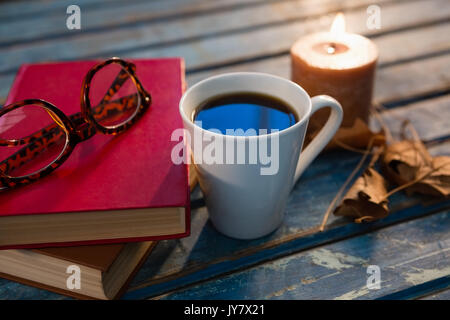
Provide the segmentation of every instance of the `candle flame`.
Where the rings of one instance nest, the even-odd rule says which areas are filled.
[[[333,44],[329,45],[326,49],[328,54],[334,54],[336,50],[335,46]]]
[[[338,13],[334,19],[331,27],[330,32],[336,35],[343,34],[345,31],[346,27],[345,23],[345,19],[344,14],[340,12],[341,13]]]

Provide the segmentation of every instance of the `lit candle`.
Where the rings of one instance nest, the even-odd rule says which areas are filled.
[[[342,126],[347,127],[352,126],[355,120],[359,118],[367,122],[371,103],[376,65],[378,54],[375,44],[370,40],[360,35],[345,32],[345,23],[344,16],[340,13],[336,17],[329,32],[321,32],[305,36],[297,41],[291,48],[292,74],[292,80],[301,86],[312,96],[320,94],[326,94],[332,96],[340,102],[344,110],[344,117]],[[323,125],[328,117],[328,110],[324,109],[318,112],[311,121],[312,130]]]

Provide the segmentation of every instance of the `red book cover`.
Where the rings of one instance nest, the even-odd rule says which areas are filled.
[[[179,58],[163,58],[165,59],[131,60],[136,66],[136,73],[144,87],[152,95],[152,104],[143,117],[127,130],[116,136],[98,133],[93,137],[77,145],[67,161],[48,176],[28,185],[0,193],[0,218],[8,216],[54,214],[72,212],[90,211],[95,212],[109,210],[173,207],[185,207],[186,232],[179,234],[170,234],[154,237],[145,237],[122,239],[106,239],[90,241],[79,241],[67,243],[23,244],[7,248],[23,248],[53,246],[68,246],[154,240],[189,236],[190,229],[189,194],[187,165],[174,165],[171,159],[171,151],[176,142],[171,141],[171,133],[177,128],[183,128],[177,105],[184,89],[184,61]],[[6,102],[7,104],[26,99],[37,98],[46,100],[59,108],[68,116],[80,112],[80,94],[83,80],[88,70],[101,61],[79,61],[77,62],[47,63],[24,65],[19,70]]]

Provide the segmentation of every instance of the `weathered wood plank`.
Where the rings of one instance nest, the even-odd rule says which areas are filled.
[[[168,47],[151,48],[142,50],[135,50],[128,56],[143,56],[176,55],[181,52],[186,60],[188,69],[195,70],[209,69],[212,65],[214,67],[218,64],[224,64],[233,63],[266,56],[277,55],[288,52],[291,45],[302,35],[318,30],[326,30],[331,22],[333,15],[327,15],[328,19],[324,18],[310,19],[292,23],[272,26],[268,29],[259,29],[243,34],[231,34],[193,42],[188,45],[181,43]],[[433,1],[392,4],[383,6],[383,25],[381,31],[367,30],[365,25],[366,17],[366,10],[351,11],[346,14],[346,18],[350,31],[371,36],[385,34],[419,25],[426,25],[434,21],[444,19],[448,21],[450,10],[448,3]],[[438,10],[439,5],[443,6]]]
[[[376,75],[374,98],[375,102],[383,104],[389,104],[394,101],[399,102],[412,97],[421,96],[431,92],[447,92],[450,88],[450,54],[431,58],[378,68]],[[209,71],[187,75],[187,81],[190,86],[201,80],[211,76],[227,72],[239,72],[244,71],[269,73],[290,79],[290,58],[286,56],[279,57],[251,63],[241,64],[231,67],[220,68]]]
[[[373,39],[380,49],[380,66],[376,75],[374,99],[380,103],[386,103],[435,91],[447,91],[450,87],[450,58],[449,54],[423,59],[415,60],[411,58],[430,54],[436,47],[439,52],[450,49],[450,43],[447,39],[447,35],[450,31],[450,23],[415,30],[402,32],[380,37]],[[270,73],[290,79],[290,59],[288,55],[283,55],[279,57],[248,63],[201,72],[189,74],[187,78],[189,86],[210,76],[226,72],[249,71]],[[413,60],[405,63],[394,64],[398,60],[404,61]]]
[[[220,261],[213,261],[207,267],[190,270],[182,270],[180,274],[143,283],[131,288],[124,296],[125,299],[140,299],[153,296],[190,285],[225,274],[231,273],[240,270],[281,257],[285,256],[314,247],[322,245],[326,243],[338,241],[349,237],[372,232],[387,225],[395,224],[426,215],[433,211],[449,207],[450,202],[442,206],[428,207],[415,206],[401,211],[394,212],[394,214],[380,222],[366,226],[349,225],[334,227],[330,230],[313,236],[307,236],[281,243],[275,247],[267,248],[263,250],[252,252],[245,256],[236,254]],[[204,251],[209,248],[203,248]]]
[[[194,0],[189,1],[177,0],[161,1],[129,1],[125,2],[97,1],[78,1],[76,5],[80,6],[82,21],[82,32],[110,32],[118,28],[128,28],[139,25],[138,31],[145,28],[156,22],[165,22],[171,20],[184,19],[212,13],[218,11],[229,11],[266,4],[274,1],[268,0],[218,0],[214,1]],[[75,31],[69,31],[66,27],[66,9],[72,2],[63,2],[57,1],[42,5],[38,7],[32,6],[19,15],[7,12],[12,10],[16,12],[20,10],[15,6],[11,6],[2,10],[2,6],[0,3],[0,12],[6,11],[4,19],[0,13],[0,46],[59,38],[60,39],[80,35]],[[294,0],[281,0],[285,2]],[[337,1],[335,0],[321,0],[325,1]],[[31,10],[39,10],[34,12]]]
[[[64,12],[66,7],[71,4],[75,4],[74,1],[66,0],[58,1],[38,0],[33,1],[16,1],[0,2],[0,19],[20,18],[24,15],[47,14],[51,14],[55,12],[55,11]],[[75,2],[79,5],[86,5],[90,3],[95,4],[104,4],[102,5],[110,4],[114,5],[114,4],[119,2],[121,0],[78,0]],[[133,0],[129,1],[133,3]]]
[[[71,299],[61,295],[45,290],[20,284],[15,282],[0,278],[0,300],[16,300],[20,299],[27,300],[52,300]]]
[[[15,74],[8,74],[10,75],[2,76],[0,74],[0,105],[2,105],[5,101],[11,86],[14,80],[15,76]]]
[[[279,230],[267,237],[251,241],[241,241],[227,238],[216,232],[209,222],[205,208],[194,210],[192,221],[192,237],[175,241],[162,241],[152,254],[151,258],[136,278],[127,297],[142,297],[156,294],[219,274],[231,271],[281,255],[285,255],[292,251],[303,249],[364,231],[365,226],[349,224],[347,220],[331,216],[329,222],[329,230],[321,234],[310,235],[306,234],[311,228],[319,224],[328,205],[358,160],[359,156],[342,152],[323,154],[313,163],[293,190],[287,206],[284,223]],[[420,197],[409,198],[402,194],[397,194],[392,198],[391,207],[395,213],[382,223],[392,223],[394,219],[406,219],[448,206],[450,202],[427,205],[420,204]],[[442,130],[441,126],[415,118],[410,119],[420,132],[430,132],[434,130]],[[441,112],[441,106],[446,104],[443,100],[428,112]],[[398,109],[406,111],[401,115],[407,118],[410,113],[408,107]],[[448,143],[439,150],[448,153],[449,147]],[[428,108],[428,101],[416,104]],[[442,118],[441,124],[447,122],[447,118]],[[450,96],[446,97],[447,106],[450,100]],[[208,249],[215,247],[214,252]],[[447,128],[445,134],[449,133]]]
[[[450,288],[450,274],[435,278],[425,282],[417,284],[411,287],[406,287],[400,290],[381,297],[376,300],[400,300],[398,299],[406,300],[410,300],[417,299],[430,293],[436,292],[445,289]]]
[[[449,54],[424,60],[406,63],[379,69],[376,75],[376,80],[374,96],[375,102],[387,105],[394,103],[395,104],[404,100],[430,93],[448,92],[450,88],[450,73]]]
[[[450,87],[450,55],[444,55],[436,57],[387,67],[378,69],[376,76],[376,83],[374,97],[375,101],[382,104],[388,104],[392,101],[401,101],[413,96],[418,96],[432,92],[439,92],[448,91]],[[190,86],[201,80],[211,76],[227,72],[250,71],[268,73],[288,78],[290,77],[290,62],[287,56],[280,57],[251,63],[242,64],[232,67],[219,68],[207,72],[195,73],[187,76],[187,81]],[[10,86],[14,79],[15,75],[9,75],[4,77],[0,76],[0,90],[0,105],[5,100]]]
[[[19,64],[41,60],[78,59],[88,56],[93,57],[96,53],[79,52],[77,48],[84,47],[93,50],[101,51],[112,46],[117,49],[121,49],[121,47],[114,47],[118,45],[125,46],[124,39],[128,39],[129,45],[139,45],[139,39],[143,38],[146,46],[157,46],[163,38],[166,45],[176,38],[192,35],[205,33],[209,34],[213,31],[217,32],[223,29],[230,28],[239,29],[239,25],[250,26],[256,22],[248,17],[258,18],[257,22],[264,24],[275,19],[277,23],[288,23],[279,14],[275,16],[272,12],[278,12],[278,10],[266,10],[263,15],[257,15],[253,11],[249,11],[231,25],[229,22],[229,13],[222,19],[222,23],[216,19],[216,16],[210,15],[201,19],[199,22],[197,17],[194,22],[188,22],[186,18],[179,22],[183,25],[165,25],[161,27],[152,26],[151,28],[145,27],[145,32],[152,32],[157,34],[147,34],[134,30],[130,30],[125,34],[120,33],[113,37],[111,35],[103,36],[99,39],[93,38],[90,34],[87,41],[82,41],[82,45],[72,39],[62,41],[50,42],[50,44],[36,44],[32,47],[39,52],[28,51],[29,46],[22,47],[19,51],[14,50],[15,66],[12,61],[5,68],[10,71],[2,74],[0,71],[0,104],[4,101],[14,78],[14,74]],[[305,19],[312,12],[321,13],[340,8],[353,8],[345,1],[337,4],[331,0],[322,0],[321,4],[329,3],[323,7],[317,6],[317,1],[312,4],[310,0],[296,3],[297,10],[295,12]],[[5,28],[0,25],[0,32],[3,31],[6,36],[10,33],[12,28]],[[368,4],[368,0],[360,0],[363,2],[357,1],[356,5]],[[183,56],[183,47],[174,54]],[[27,34],[35,28],[27,28],[23,34]],[[264,4],[262,0],[254,0],[253,3]],[[192,66],[202,64],[200,60]],[[112,52],[105,56],[117,55]],[[202,9],[205,4],[204,2],[200,2]],[[2,50],[5,51],[10,51],[9,47]],[[194,3],[194,8],[201,6]],[[265,4],[273,6],[278,4]],[[291,11],[285,9],[281,12]],[[97,44],[92,47],[92,43]],[[2,52],[0,48],[0,57]]]
[[[214,1],[196,0],[191,0],[188,2],[184,0],[128,0],[125,2],[122,0],[78,0],[75,2],[71,0],[64,0],[52,1],[42,0],[40,1],[17,1],[0,3],[0,17],[3,21],[22,20],[37,16],[42,16],[52,22],[51,17],[55,15],[64,14],[67,7],[72,4],[77,4],[80,8],[92,10],[103,9],[105,13],[109,13],[109,8],[120,8],[127,11],[127,7],[131,7],[138,13],[144,9],[161,13],[170,8],[176,8],[181,15],[188,9],[192,11],[214,8],[223,5],[237,4],[237,3],[249,5],[275,0],[218,0]],[[120,20],[120,16],[117,15],[114,17]]]
[[[391,109],[383,112],[382,117],[389,128],[393,128],[392,133],[394,137],[400,138],[401,128],[402,123],[406,118],[415,124],[427,123],[429,125],[419,125],[416,129],[423,140],[431,140],[435,135],[429,130],[432,126],[444,136],[450,135],[450,127],[449,123],[450,115],[450,102],[449,95],[437,98],[437,99],[426,100],[421,103],[409,105],[405,107]],[[446,119],[443,121],[440,119]]]
[[[421,67],[420,57],[433,58],[432,54],[450,51],[450,44],[447,36],[450,31],[450,22],[417,29],[404,31],[377,37],[373,39],[378,48],[380,53],[379,62],[379,67],[383,68],[396,67],[395,63],[400,61],[399,65],[406,65],[408,70],[412,63],[418,63],[417,69],[428,70],[428,67]],[[232,66],[221,67],[206,71],[200,72],[188,72],[188,83],[191,85],[207,77],[225,72],[247,71],[251,71],[272,73],[286,78],[290,78],[290,59],[288,53],[275,57],[270,57],[252,62],[242,63]],[[403,74],[403,69],[402,72],[395,71],[400,75],[390,80],[388,88],[407,87],[411,84],[403,85],[404,79],[398,80]],[[385,96],[396,96],[392,94],[383,94],[386,88],[381,86],[377,88],[378,100],[386,100]],[[422,82],[425,86],[429,82],[434,83],[432,76],[439,70],[437,69],[430,72],[423,72],[428,78]],[[376,85],[381,85],[390,78],[380,78],[384,81],[376,81]],[[448,71],[448,67],[442,61],[437,63],[441,63],[444,71]],[[445,83],[449,82],[448,78],[444,77]],[[398,84],[393,84],[394,81],[398,81]],[[409,76],[404,78],[408,80]]]
[[[382,229],[365,235],[324,246],[263,264],[249,269],[164,296],[164,299],[360,299],[382,298],[390,294],[417,286],[450,275],[450,211],[447,211]],[[366,287],[368,265],[377,265],[380,269],[381,284],[379,290],[371,290]]]
[[[304,8],[300,5],[282,10],[282,14],[277,14],[279,22],[266,24],[266,19],[280,11],[279,6],[293,5],[287,2],[230,12],[220,12],[210,15],[146,27],[139,31],[131,29],[118,30],[114,32],[98,34],[80,33],[80,37],[64,40],[41,42],[17,47],[13,50],[2,48],[0,52],[0,73],[14,72],[21,63],[45,60],[67,60],[90,57],[118,55],[133,57],[170,56],[183,55],[189,68],[202,66],[229,60],[248,58],[265,52],[265,54],[287,50],[300,35],[316,30],[328,29],[333,15],[324,16],[318,15],[311,19],[287,18],[293,11],[303,16]],[[420,1],[393,3],[383,7],[383,33],[395,28],[411,26],[449,18],[450,8],[446,0]],[[366,34],[375,34],[381,31],[366,30],[366,5],[359,9],[350,11],[346,17],[351,30]],[[223,30],[223,26],[233,26],[242,24],[220,33],[216,30]],[[261,25],[255,26],[257,19],[261,20]]]
[[[390,34],[375,38],[375,42],[380,49],[380,59],[381,69],[378,70],[376,83],[375,100],[382,103],[418,95],[432,91],[446,91],[450,86],[450,59],[449,54],[416,61],[412,58],[419,56],[420,57],[429,55],[437,50],[439,52],[450,49],[450,44],[447,40],[447,35],[450,31],[450,23],[439,24],[439,25],[422,28],[418,30],[413,30]],[[289,78],[290,74],[290,63],[288,55],[247,63],[239,64],[235,66],[214,69],[208,71],[188,74],[187,81],[191,85],[204,78],[225,72],[246,71],[253,71],[270,73]],[[5,98],[10,85],[14,79],[14,75],[0,76],[0,104]],[[414,60],[396,65],[392,62]]]
[[[426,296],[421,298],[421,300],[450,300],[450,289],[448,289],[437,293]]]

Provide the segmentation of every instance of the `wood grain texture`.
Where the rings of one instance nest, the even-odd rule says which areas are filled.
[[[118,55],[131,57],[138,55],[142,57],[149,56],[161,55],[160,50],[170,46],[172,50],[166,52],[165,56],[179,56],[178,44],[197,42],[204,43],[203,39],[221,39],[220,34],[233,35],[237,32],[241,33],[249,28],[254,29],[256,25],[262,25],[256,29],[274,28],[268,21],[275,20],[283,25],[292,21],[292,15],[295,15],[295,19],[306,17],[303,12],[319,8],[321,14],[329,12],[326,6],[317,6],[311,1],[306,1],[309,5],[306,9],[302,2],[290,2],[267,3],[263,6],[252,7],[234,11],[220,11],[205,16],[189,17],[179,20],[163,21],[147,26],[138,25],[132,28],[106,29],[102,32],[79,32],[79,36],[37,42],[16,46],[12,53],[8,47],[0,49],[0,73],[14,72],[21,63],[45,60],[69,60],[82,57],[92,57]],[[358,0],[357,2],[365,1],[363,8],[359,10],[360,15],[365,17],[365,9],[370,0]],[[316,28],[323,28],[318,16],[312,25]],[[192,60],[183,52],[189,67]],[[12,28],[4,28],[6,36],[7,31],[11,32]],[[227,42],[229,47],[234,47]],[[196,46],[190,46],[192,50]]]
[[[184,290],[163,296],[164,299],[302,299],[368,299],[381,298],[404,289],[410,289],[436,279],[450,275],[450,211],[445,211],[434,215],[406,222],[367,234],[279,259]],[[368,277],[366,268],[370,265],[378,265],[381,271],[381,286],[379,290],[371,290],[366,287]]]
[[[85,9],[92,10],[97,10],[100,8],[106,9],[119,7],[123,10],[127,10],[127,7],[133,7],[136,14],[140,14],[139,9],[145,9],[149,11],[155,11],[159,13],[165,12],[169,8],[176,8],[178,13],[182,13],[187,9],[196,11],[207,8],[214,8],[220,6],[239,3],[241,4],[252,5],[274,0],[217,0],[213,1],[195,0],[191,0],[188,2],[184,0],[128,0],[125,2],[122,0],[77,0],[76,4]],[[42,15],[47,18],[65,11],[68,6],[75,3],[71,0],[61,0],[55,1],[39,0],[33,1],[17,1],[0,3],[0,18],[3,20],[19,20],[26,19],[30,16]]]
[[[450,31],[450,23],[445,23],[416,30],[412,30],[390,34],[373,39],[380,51],[379,67],[376,74],[376,82],[374,98],[378,103],[386,103],[424,94],[435,91],[445,91],[450,89],[450,58],[449,54],[433,56],[434,52],[450,51],[450,44],[447,35]],[[270,73],[290,79],[290,56],[286,54],[281,56],[216,69],[188,74],[187,81],[190,86],[201,80],[211,76],[226,72],[250,71]],[[424,56],[428,58],[414,58]]]
[[[123,35],[112,32],[105,35],[99,34],[99,39],[92,38],[91,34],[86,35],[86,39],[73,39],[49,41],[41,41],[32,45],[19,46],[14,50],[0,47],[0,76],[0,102],[4,99],[14,77],[14,73],[20,63],[54,59],[58,60],[99,57],[103,55],[102,50],[110,47],[112,51],[106,56],[120,55],[120,48],[132,43],[130,52],[125,54],[129,56],[173,56],[182,55],[187,61],[188,73],[213,65],[218,64],[216,72],[222,72],[221,64],[252,59],[282,53],[286,54],[291,44],[302,34],[315,30],[323,30],[328,28],[332,15],[327,15],[325,19],[321,18],[305,19],[284,22],[279,25],[252,28],[204,38],[188,38],[182,41],[172,41],[173,36],[183,39],[183,33],[209,32],[210,28],[204,26],[209,25],[222,27],[232,25],[228,23],[219,23],[214,16],[204,16],[201,24],[196,17],[181,21],[189,26],[171,27],[170,23],[159,27],[155,26],[146,28],[146,32],[155,29],[159,30],[156,37],[144,35],[136,32]],[[389,64],[419,57],[426,57],[449,49],[445,36],[448,26],[433,28],[415,29],[408,33],[388,36],[392,30],[407,28],[417,16],[403,15],[399,19],[396,15],[408,8],[406,3],[390,4],[383,11],[383,30],[371,34],[380,36],[380,41],[375,40],[380,47],[382,64]],[[443,10],[433,13],[440,0],[432,1],[415,1],[410,4],[412,12],[424,12],[420,16],[422,20],[438,21],[450,13]],[[347,15],[349,28],[366,33],[364,20],[366,16],[365,10],[359,9],[351,12]],[[135,46],[142,37],[151,44],[148,50],[142,50]],[[267,72],[271,72],[270,67],[269,59],[263,59],[258,70],[265,70],[264,64],[269,63]],[[234,69],[256,69],[258,66],[240,64]],[[289,62],[278,71],[288,77]],[[205,77],[208,73],[196,75],[191,83]],[[264,14],[270,19],[277,10],[270,10]],[[237,21],[238,26],[241,20],[251,24],[253,20],[243,17]],[[225,20],[229,20],[230,12],[224,12]],[[280,15],[275,15],[275,19],[281,20]],[[246,41],[247,37],[252,39],[251,43]],[[414,37],[414,32],[419,35]],[[162,43],[159,39],[165,39]]]
[[[422,297],[421,296],[421,300],[450,300],[450,289],[446,289],[448,290],[441,291],[437,293]]]
[[[377,298],[377,300],[397,300],[401,299],[406,300],[420,299],[422,297],[434,292],[438,292],[445,289],[450,288],[450,274],[440,273],[436,273],[437,277],[433,278],[427,279],[428,281],[420,283],[410,287],[405,287],[400,290],[386,295],[381,297]],[[443,274],[444,276],[438,277]]]
[[[449,123],[450,115],[450,94],[438,98],[426,100],[422,102],[410,104],[400,108],[396,108],[382,112],[382,117],[396,138],[400,139],[401,128],[403,120],[408,120],[415,125],[420,137],[425,140],[430,140],[436,137],[432,131],[437,130],[441,136],[446,136],[450,135],[450,127]],[[376,127],[375,123],[372,127]]]
[[[334,15],[328,15],[322,18],[300,20],[289,23],[258,28],[250,32],[227,34],[185,43],[181,42],[165,47],[151,48],[133,51],[131,56],[142,55],[150,56],[157,55],[177,55],[177,52],[182,51],[187,63],[187,68],[190,72],[214,68],[261,58],[275,56],[287,53],[292,44],[301,36],[319,30],[328,30]],[[414,23],[427,25],[433,21],[440,21],[449,17],[450,13],[450,7],[442,2],[442,8],[438,14],[436,7],[440,3],[433,1],[392,4],[383,6],[383,26],[382,31],[372,31],[368,32],[365,25],[366,13],[365,9],[357,10],[346,13],[346,18],[350,31],[372,36],[390,33],[414,26]]]
[[[0,50],[0,54],[9,52],[11,60],[5,60],[4,70],[0,74],[0,104],[5,100],[19,64],[49,60],[65,60],[117,55],[125,55],[145,46],[156,47],[161,46],[166,47],[182,41],[188,44],[193,40],[202,41],[202,35],[213,36],[219,32],[229,34],[250,27],[249,32],[255,27],[252,23],[258,22],[261,26],[272,23],[290,23],[276,10],[267,10],[275,7],[285,8],[282,12],[289,12],[294,5],[297,18],[306,18],[311,11],[317,14],[356,6],[367,5],[368,0],[349,1],[323,0],[309,0],[297,1],[293,5],[291,0],[276,1],[250,0],[245,1],[235,0],[205,1],[201,0],[189,1],[178,0],[145,2],[135,1],[125,7],[114,1],[109,9],[100,0],[93,3],[101,4],[98,8],[88,9],[88,14],[99,14],[99,17],[88,18],[88,23],[93,23],[104,28],[98,33],[91,29],[87,32],[64,32],[65,39],[55,38],[44,41],[43,28],[51,32],[60,29],[63,16],[60,11],[65,8],[67,2],[41,2],[37,5],[29,4],[16,6],[0,3],[0,14],[7,11],[12,19],[4,19],[0,21],[0,48],[2,39],[19,39],[23,37],[36,40],[32,46],[24,44],[6,44]],[[122,10],[124,15],[148,15],[153,11],[158,14],[154,17],[170,16],[170,12],[176,12],[173,25],[163,19],[154,25],[140,25],[110,33],[108,27],[116,22],[110,20],[111,15],[102,13],[106,10]],[[186,10],[192,13],[208,13],[213,10],[222,17],[222,24],[215,15],[209,15],[200,19],[194,14],[187,15]],[[48,12],[56,12],[59,23],[49,19]],[[19,17],[25,16],[25,22],[31,14],[32,19],[29,26]],[[136,11],[136,6],[147,6],[147,10]],[[173,55],[185,55],[182,47]],[[262,6],[259,12],[253,12],[254,6]],[[234,16],[235,21],[230,25],[230,16]],[[243,14],[237,9],[248,8]],[[83,7],[90,2],[80,2]],[[240,14],[241,18],[235,16],[236,11]]]
[[[392,104],[396,105],[406,100],[411,99],[432,93],[444,93],[449,91],[450,87],[450,54],[424,59],[378,68],[376,74],[374,98],[375,102],[388,105]],[[229,72],[238,72],[243,71],[268,73],[287,78],[290,78],[290,57],[285,56],[255,62],[242,64],[235,66],[215,69],[204,72],[191,74],[187,76],[187,80],[190,85],[214,75]],[[409,51],[405,54],[414,53],[414,51]],[[431,39],[434,36],[430,34]]]
[[[261,48],[264,48],[265,54],[287,50],[299,36],[317,30],[328,29],[333,15],[320,16],[310,19],[303,19],[307,16],[296,17],[290,20],[287,16],[293,13],[304,14],[304,7],[301,2],[294,8],[288,7],[281,11],[279,6],[293,5],[290,1],[258,7],[228,12],[218,12],[217,14],[162,23],[146,27],[141,31],[125,29],[99,34],[81,33],[79,37],[52,41],[46,41],[18,47],[12,52],[6,48],[0,49],[0,73],[14,72],[20,63],[44,60],[67,60],[83,57],[92,57],[116,55],[129,56],[177,56],[182,52],[189,68],[261,54]],[[450,9],[445,0],[420,1],[393,3],[385,6],[383,10],[383,32],[396,28],[434,21],[449,17]],[[347,13],[348,26],[351,31],[367,34],[377,34],[381,31],[368,31],[365,25],[367,3],[356,10]],[[278,23],[265,23],[275,15]],[[247,36],[252,38],[251,44],[245,40]],[[441,5],[440,11],[435,9]],[[316,7],[313,2],[310,7]],[[211,35],[206,37],[201,34]],[[327,12],[325,8],[322,13]]]
[[[379,67],[386,69],[399,65],[409,65],[414,62],[421,63],[421,60],[426,60],[445,56],[445,52],[450,51],[450,46],[447,35],[450,31],[450,22],[448,22],[417,29],[409,30],[381,35],[373,39],[379,50]],[[249,62],[238,63],[232,66],[218,67],[211,70],[197,72],[194,70],[188,72],[188,81],[190,85],[194,84],[200,80],[210,76],[222,73],[226,70],[236,71],[240,70],[247,71],[255,71],[264,72],[273,73],[286,78],[290,78],[290,57],[288,52],[275,57],[268,57]],[[392,82],[399,80],[394,78],[390,84],[392,87]],[[379,91],[383,91],[384,87],[380,87]],[[400,86],[397,82],[395,87]],[[448,84],[448,78],[445,79]],[[377,93],[382,95],[382,92]]]
[[[71,299],[69,298],[49,291],[28,286],[24,285],[4,279],[0,278],[0,300],[14,300],[18,299],[31,300],[54,300]]]
[[[80,1],[76,3],[80,8],[82,16],[82,26],[83,34],[95,32],[100,33],[109,32],[121,28],[134,28],[137,32],[156,23],[166,22],[171,20],[184,19],[209,14],[218,11],[229,11],[266,4],[271,1],[257,0],[221,0],[211,1],[195,0],[187,1],[179,0],[145,1],[139,1]],[[0,4],[1,13],[10,13],[4,15],[0,14],[0,46],[14,45],[45,40],[63,39],[74,36],[81,36],[80,32],[68,31],[66,27],[66,8],[73,2],[59,1],[43,3],[39,6],[33,5],[29,6],[9,6]],[[23,12],[18,13],[19,7]]]

